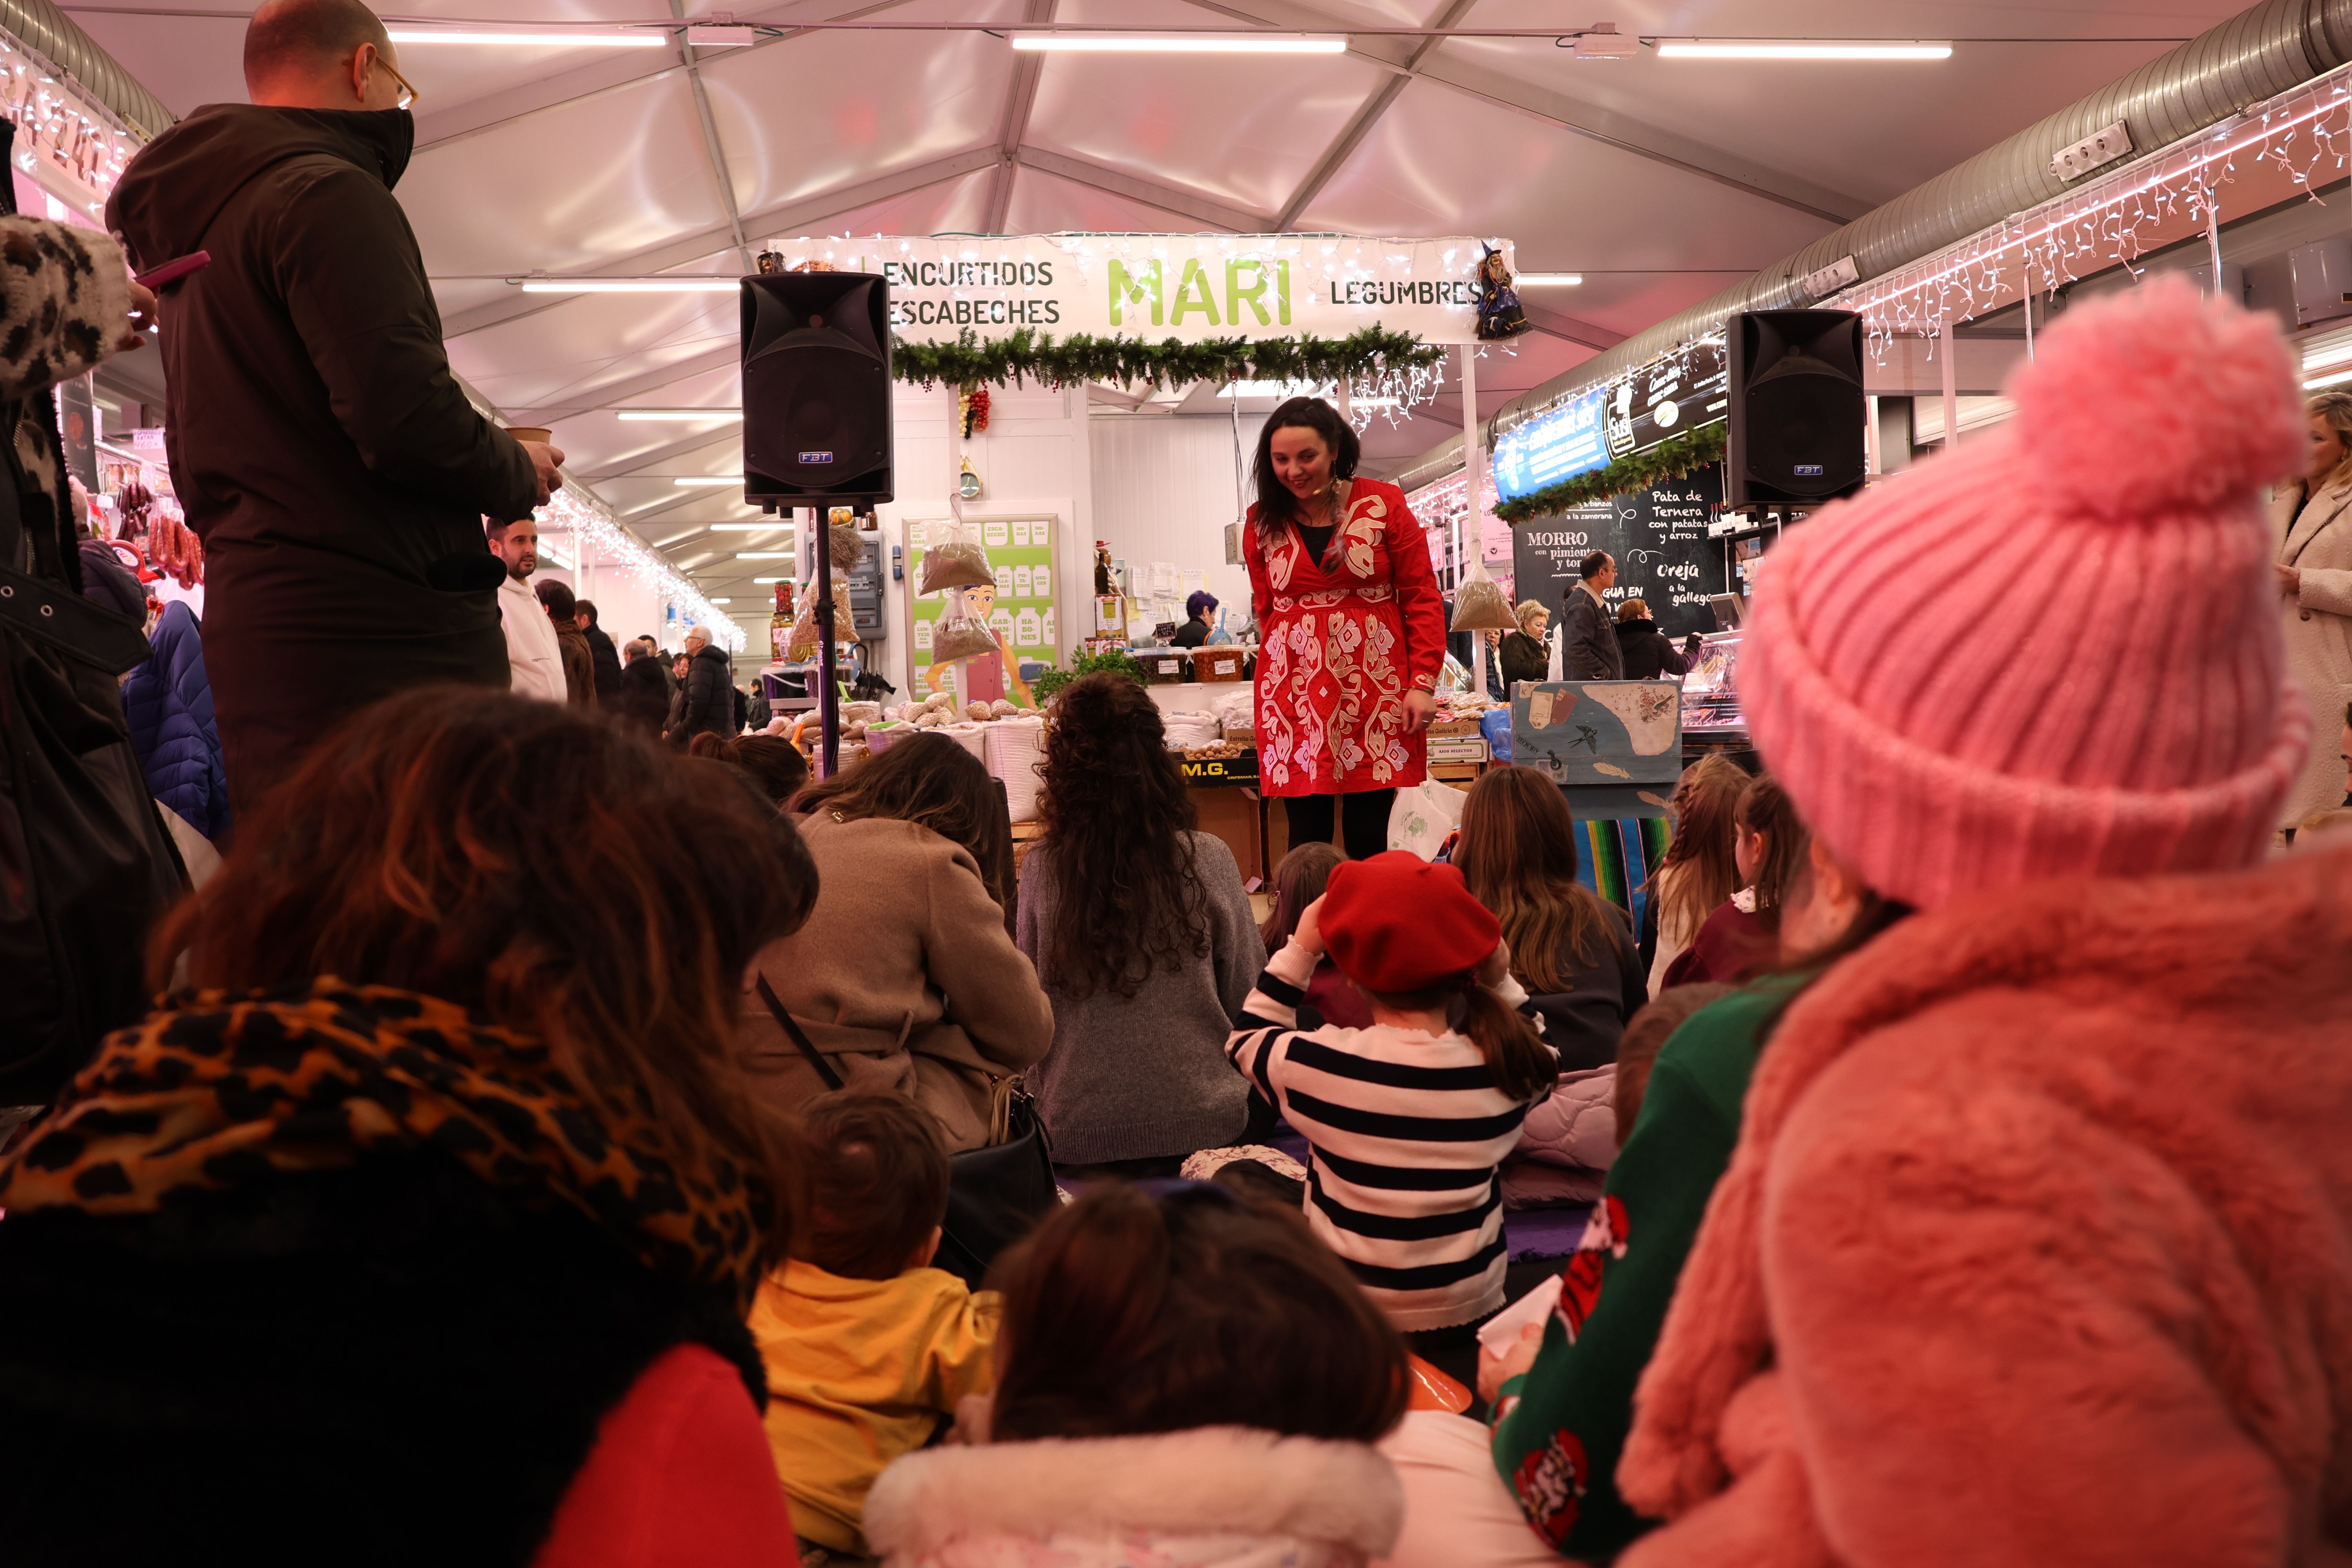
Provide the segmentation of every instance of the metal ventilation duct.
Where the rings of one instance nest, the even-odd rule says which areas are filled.
[[[104,106],[136,132],[152,140],[176,122],[176,117],[50,0],[0,0],[0,27],[72,80],[87,97]]]
[[[1863,279],[1881,276],[2063,193],[2068,187],[2051,168],[2053,155],[2118,121],[2128,126],[2136,160],[2352,59],[2352,0],[2265,0],[2120,79],[1855,220],[1743,282],[1628,339],[1507,404],[1493,420],[1497,432],[1569,392],[1603,381],[1718,326],[1737,312],[1806,304],[1801,279],[1851,255]]]

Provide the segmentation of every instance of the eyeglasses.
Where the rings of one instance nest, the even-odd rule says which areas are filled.
[[[401,91],[395,104],[396,109],[409,110],[419,97],[418,92],[394,67],[379,53],[375,61],[399,87]]]

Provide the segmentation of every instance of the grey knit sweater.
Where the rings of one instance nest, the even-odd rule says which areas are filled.
[[[1132,999],[1104,992],[1079,1000],[1058,989],[1040,953],[1058,898],[1051,842],[1041,843],[1026,855],[1020,877],[1015,942],[1038,968],[1055,1015],[1055,1045],[1025,1075],[1049,1132],[1056,1163],[1088,1164],[1181,1154],[1233,1142],[1247,1119],[1247,1084],[1226,1060],[1223,1047],[1236,1015],[1264,965],[1266,955],[1231,849],[1213,835],[1190,834],[1208,895],[1211,953],[1150,974]]]

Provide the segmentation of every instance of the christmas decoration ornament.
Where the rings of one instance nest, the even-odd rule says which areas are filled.
[[[1728,426],[1717,421],[1612,463],[1603,468],[1494,506],[1494,516],[1511,523],[1558,514],[1581,503],[1643,489],[1675,479],[1723,458]]]
[[[916,342],[894,339],[893,371],[898,380],[924,386],[1024,384],[1032,379],[1053,388],[1093,381],[1117,385],[1142,383],[1166,387],[1246,380],[1323,384],[1349,378],[1360,393],[1426,399],[1447,351],[1408,333],[1384,331],[1375,325],[1339,341],[1307,336],[1258,340],[1230,338],[1194,342],[1077,334],[1062,340],[1024,327],[1002,338],[982,339],[969,328],[953,342]]]
[[[1488,247],[1477,272],[1476,334],[1481,340],[1493,341],[1509,338],[1530,329],[1507,263],[1501,252]]]
[[[991,395],[985,384],[965,388],[960,395],[959,405],[962,436],[967,439],[987,429],[991,412]]]

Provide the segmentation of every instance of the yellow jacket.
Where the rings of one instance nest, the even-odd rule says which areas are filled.
[[[844,1279],[794,1258],[763,1280],[748,1322],[763,1359],[771,1397],[764,1422],[774,1462],[791,1500],[797,1534],[835,1551],[866,1554],[861,1527],[866,1495],[892,1459],[925,1446],[961,1396],[990,1391],[1001,1298],[992,1291],[972,1292],[952,1274],[924,1267],[882,1280]]]

